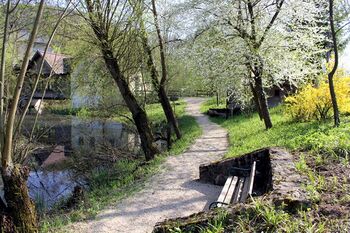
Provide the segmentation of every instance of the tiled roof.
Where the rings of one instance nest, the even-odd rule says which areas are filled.
[[[68,57],[68,56],[61,54],[55,53],[51,53],[47,52],[45,58],[46,62],[48,63],[56,74],[64,74],[66,73],[64,59],[67,59]]]
[[[66,74],[67,72],[67,70],[65,62],[66,59],[69,58],[68,56],[61,54],[49,52],[47,52],[45,56],[45,60],[47,63],[51,68],[55,74]],[[41,51],[37,51],[35,55],[33,56],[32,60],[34,60],[38,58],[37,56],[43,57],[43,52]]]

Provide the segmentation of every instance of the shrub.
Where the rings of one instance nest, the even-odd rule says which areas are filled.
[[[287,106],[286,110],[286,114],[290,116],[294,119],[298,121],[308,121],[316,119],[319,120],[324,120],[332,116],[332,105],[327,77],[326,76],[321,79],[320,83],[316,86],[311,84],[306,85],[300,92],[293,96],[288,97],[284,100]],[[346,77],[344,70],[339,70],[334,77],[335,88],[339,109],[341,113],[350,113],[350,93],[349,89],[350,83],[350,77]]]

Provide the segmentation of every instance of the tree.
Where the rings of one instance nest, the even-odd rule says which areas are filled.
[[[274,12],[271,18],[266,25],[259,29],[263,31],[259,38],[257,31],[258,26],[256,21],[260,13],[259,4],[254,3],[250,0],[246,1],[238,1],[238,11],[237,15],[238,23],[236,24],[229,20],[227,23],[233,27],[237,31],[239,36],[245,41],[249,49],[250,54],[247,55],[247,66],[250,70],[252,83],[252,91],[256,97],[257,95],[256,102],[257,108],[261,115],[264,121],[266,129],[272,128],[272,123],[269,112],[268,107],[266,95],[264,89],[263,81],[264,63],[263,59],[258,51],[261,47],[279,15],[282,7],[284,3],[284,0],[278,0],[274,2],[269,5],[263,5],[269,8],[275,7]],[[246,9],[248,13],[244,19],[243,13],[243,9]],[[248,29],[243,27],[243,22],[247,22],[248,26],[249,24]]]
[[[332,49],[334,52],[334,64],[332,70],[329,72],[328,77],[330,93],[332,102],[334,117],[334,124],[337,128],[340,124],[339,108],[338,106],[337,99],[334,86],[334,82],[333,78],[338,66],[338,59],[339,61],[338,54],[338,50],[337,43],[336,32],[334,24],[334,17],[333,8],[334,2],[333,0],[329,0],[329,21],[331,30],[332,44]]]
[[[8,0],[6,6],[5,18],[3,36],[2,44],[1,59],[0,64],[1,62],[0,69],[0,151],[2,150],[4,143],[4,135],[5,111],[5,101],[4,103],[5,93],[4,91],[5,87],[5,62],[6,50],[8,35],[8,28],[11,2],[12,1]]]
[[[84,8],[87,9],[88,17],[82,15],[88,22],[97,40],[97,44],[101,52],[103,59],[112,78],[115,82],[127,106],[131,113],[141,140],[141,145],[145,155],[146,160],[152,160],[158,151],[154,144],[154,139],[145,110],[140,106],[131,90],[127,81],[127,71],[133,68],[132,59],[128,59],[129,54],[136,51],[130,51],[136,48],[132,44],[136,43],[135,20],[136,15],[128,1],[117,2],[92,0],[85,0],[85,4]]]
[[[221,35],[221,40],[207,41],[207,47],[213,47],[212,51],[217,53],[219,48],[226,54],[231,54],[231,56],[224,56],[218,64],[231,64],[233,68],[237,64],[245,66],[246,72],[244,84],[253,94],[257,109],[260,113],[267,129],[272,127],[265,90],[271,87],[276,86],[282,87],[287,85],[296,86],[304,83],[313,78],[317,72],[316,66],[320,64],[319,54],[321,54],[321,50],[317,43],[324,38],[323,29],[316,24],[316,17],[319,13],[315,4],[309,1],[286,1],[282,0],[272,1],[263,1],[241,0],[232,2],[228,1],[190,1],[191,6],[198,14],[193,24],[198,25],[194,38],[201,37],[214,27]],[[231,69],[227,66],[220,70]]]
[[[14,165],[12,160],[13,156],[13,142],[16,113],[26,74],[31,52],[39,27],[44,7],[44,0],[41,0],[37,12],[36,17],[21,67],[20,73],[18,76],[16,86],[6,122],[4,125],[6,129],[6,136],[4,139],[1,153],[2,163],[1,172],[2,170],[2,177],[4,185],[4,195],[6,202],[6,213],[12,217],[17,232],[37,232],[37,219],[34,205],[29,196],[26,181],[29,173],[28,169],[19,165]]]
[[[7,99],[11,98],[10,104],[3,103],[2,107],[8,109],[8,113],[3,116],[3,126],[7,131],[2,133],[3,139],[1,146],[1,162],[2,160],[1,172],[4,185],[4,202],[0,197],[0,214],[9,218],[13,222],[14,228],[8,229],[7,223],[3,225],[0,224],[0,232],[38,232],[36,211],[33,203],[29,196],[26,182],[29,174],[29,170],[26,166],[22,166],[21,162],[18,158],[21,152],[17,151],[17,140],[20,136],[20,126],[22,123],[29,106],[29,103],[25,110],[20,117],[17,124],[19,113],[18,108],[20,96],[24,94],[25,81],[30,57],[35,39],[38,35],[39,27],[43,28],[42,21],[44,10],[44,0],[35,6],[29,5],[19,5],[19,1],[10,9],[8,5],[5,17],[2,57],[1,61],[2,67],[1,74],[4,80],[6,74],[6,82],[2,82],[2,88],[6,85],[7,93]],[[33,19],[34,21],[23,59],[21,68],[16,80],[14,80],[15,88],[8,87],[13,84],[9,79],[9,73],[5,73],[5,64],[8,58],[5,55],[6,48],[10,46],[10,30],[6,29],[9,16],[15,11],[17,7],[31,11],[35,7],[39,7]],[[56,32],[58,26],[65,15],[69,6],[70,1],[61,13],[61,16],[57,19],[52,31],[46,50],[49,46]],[[37,83],[40,77],[41,70],[35,80],[35,84],[30,92],[30,97],[29,102],[37,89]],[[28,144],[25,148],[25,155],[32,141],[32,134],[28,140]],[[28,22],[25,27],[17,26],[22,29],[28,27]],[[34,131],[35,123],[32,130]],[[27,21],[30,19],[26,18]]]
[[[168,73],[167,68],[165,51],[163,38],[161,34],[156,6],[155,0],[152,0],[152,12],[154,20],[154,23],[158,40],[159,51],[160,55],[161,70],[161,77],[159,81],[159,74],[155,64],[152,52],[152,48],[150,46],[148,41],[148,37],[142,17],[140,17],[141,39],[144,50],[147,57],[147,62],[148,68],[150,72],[153,86],[157,93],[159,100],[161,104],[168,123],[173,128],[178,139],[182,138],[181,137],[181,133],[179,128],[178,123],[172,108],[168,97],[166,93],[165,86],[168,80]]]

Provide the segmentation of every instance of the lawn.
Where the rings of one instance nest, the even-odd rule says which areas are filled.
[[[310,151],[314,153],[338,156],[347,157],[350,151],[350,118],[346,116],[342,116],[342,125],[338,128],[334,128],[332,120],[324,122],[313,121],[311,122],[296,122],[291,120],[284,112],[284,107],[281,106],[271,109],[271,116],[274,127],[269,130],[265,130],[263,122],[259,118],[257,113],[252,114],[235,116],[227,120],[220,118],[210,118],[213,122],[217,123],[228,130],[229,134],[230,146],[229,151],[226,157],[233,157],[265,147],[276,146],[284,147],[291,150],[297,150]],[[201,109],[206,109],[206,106]]]

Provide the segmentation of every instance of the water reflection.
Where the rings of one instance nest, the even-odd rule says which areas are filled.
[[[78,185],[82,186],[84,184],[75,177],[73,172],[68,170],[60,171],[49,171],[42,170],[38,171],[31,171],[28,180],[28,185],[30,192],[31,197],[40,207],[44,209],[49,208],[59,200],[66,197],[70,195],[74,189],[75,186]]]
[[[139,140],[136,134],[122,124],[111,120],[93,119],[82,119],[75,117],[49,116],[44,116],[36,126],[39,137],[37,138],[37,142],[49,146],[53,146],[53,148],[41,148],[34,153],[40,156],[38,157],[43,157],[43,154],[49,155],[48,149],[49,150],[53,151],[58,144],[64,146],[64,153],[66,156],[73,152],[82,151],[95,151],[99,145],[104,145],[108,144],[109,146],[135,152],[139,149]],[[33,119],[29,118],[25,123],[25,133],[27,135],[33,124]],[[46,158],[40,158],[40,163]]]
[[[62,162],[68,159],[74,153],[84,153],[89,155],[96,152],[101,149],[100,145],[107,145],[110,147],[136,152],[139,150],[139,139],[137,135],[122,124],[111,120],[91,119],[82,119],[75,117],[67,117],[52,115],[44,116],[40,118],[36,128],[37,135],[42,135],[35,140],[40,144],[40,147],[33,152],[31,156],[36,165],[37,170],[31,170],[28,180],[28,185],[30,192],[30,196],[41,206],[50,207],[59,200],[70,195],[76,185],[81,185],[83,180],[74,176],[74,172],[63,166],[55,167],[54,165]],[[35,119],[29,117],[24,124],[24,134],[28,135]],[[0,195],[2,188],[0,180]],[[46,169],[50,166],[50,170]]]

